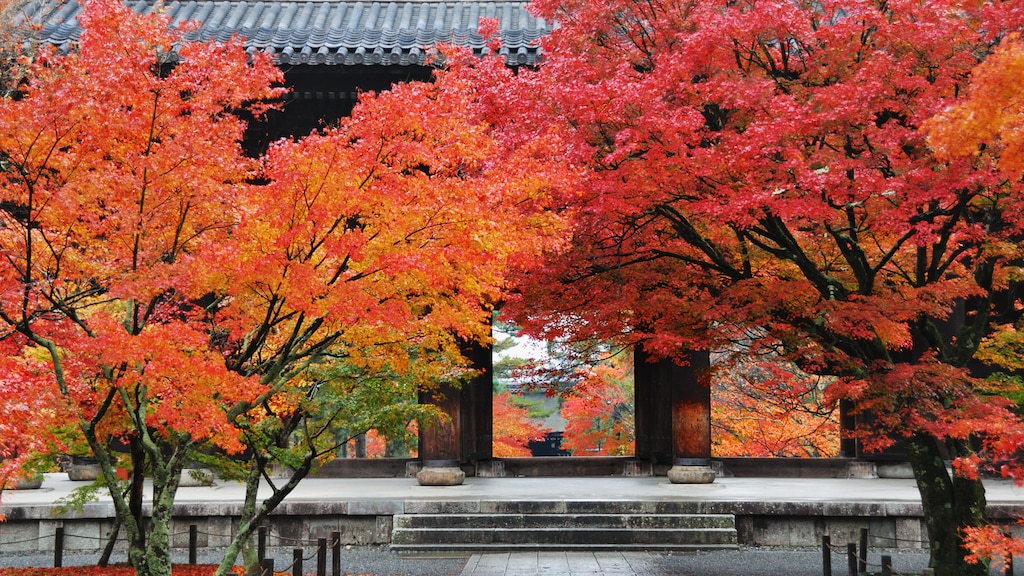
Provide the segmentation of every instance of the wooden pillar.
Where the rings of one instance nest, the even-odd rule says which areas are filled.
[[[673,363],[671,369],[673,376],[671,401],[672,413],[673,454],[674,460],[702,461],[703,465],[709,465],[711,454],[711,400],[710,387],[706,377],[709,366],[709,353],[704,351],[690,353],[687,366],[679,366]]]
[[[419,457],[426,465],[443,463],[457,466],[461,459],[462,448],[461,441],[461,390],[450,384],[444,383],[431,392],[420,392],[418,401],[422,404],[431,404],[437,406],[446,417],[443,421],[433,421],[427,425],[421,425],[419,432]]]
[[[853,412],[853,402],[848,400],[840,400],[839,404],[840,436],[840,457],[858,459],[862,457],[860,443],[856,436],[857,419]]]
[[[689,354],[687,366],[682,366],[671,360],[650,361],[640,348],[635,353],[636,457],[660,465],[668,464],[672,466],[667,475],[675,483],[706,483],[715,480],[710,465],[711,448],[710,389],[703,377],[709,366],[709,355],[707,351],[697,351]]]
[[[673,457],[672,450],[672,418],[671,405],[667,400],[671,395],[670,378],[665,372],[668,368],[665,362],[650,362],[642,347],[638,346],[634,352],[634,370],[635,386],[634,390],[635,422],[635,454],[637,459],[650,462],[654,465],[671,465]]]
[[[432,393],[420,393],[419,402],[437,405],[447,416],[447,421],[420,429],[420,458],[423,466],[417,477],[422,485],[448,485],[461,484],[466,476],[460,467],[464,463],[478,464],[491,460],[493,428],[492,408],[493,394],[493,365],[491,345],[472,342],[464,344],[463,351],[476,375],[462,384],[461,389],[446,383]]]
[[[458,485],[464,481],[465,475],[460,466],[462,451],[461,413],[462,405],[462,391],[451,384],[444,383],[432,392],[419,392],[419,402],[432,404],[438,407],[446,416],[443,420],[435,421],[425,425],[421,424],[419,432],[419,456],[422,463],[421,471],[417,474],[417,479],[421,485]]]
[[[472,368],[477,372],[476,376],[464,384],[462,390],[461,414],[462,446],[461,461],[476,463],[492,460],[493,412],[493,346],[489,344],[470,343],[465,346],[464,353],[471,363]]]

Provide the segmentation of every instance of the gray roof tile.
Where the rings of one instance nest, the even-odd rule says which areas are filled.
[[[526,1],[479,0],[463,2],[421,1],[413,0],[398,2],[312,0],[304,1],[272,1],[178,0],[164,4],[166,11],[174,23],[196,20],[200,29],[185,36],[190,39],[225,41],[237,33],[249,48],[266,51],[282,64],[333,65],[422,65],[431,45],[444,42],[469,47],[479,54],[488,51],[478,31],[480,17],[498,18],[503,47],[501,53],[510,65],[536,64],[541,52],[537,41],[551,30],[550,25],[526,12]],[[27,19],[38,25],[40,40],[65,48],[78,39],[80,31],[78,16],[81,9],[78,0],[31,0],[26,8]],[[138,13],[152,12],[159,3],[155,0],[129,0],[128,4]]]

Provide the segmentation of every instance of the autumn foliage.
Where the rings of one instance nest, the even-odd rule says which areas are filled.
[[[253,453],[254,474],[277,457],[301,474],[332,448],[313,420],[332,422],[345,396],[310,371],[331,362],[361,377],[395,373],[422,386],[462,373],[461,345],[489,338],[488,320],[497,302],[530,334],[567,342],[599,341],[640,347],[652,358],[686,359],[694,349],[723,354],[739,347],[828,381],[824,406],[846,400],[870,427],[859,431],[866,449],[903,446],[919,480],[936,575],[984,574],[966,561],[965,535],[984,543],[984,490],[978,474],[986,469],[1020,478],[1021,423],[1010,396],[1021,341],[1024,216],[1021,180],[1019,71],[1024,13],[1019,2],[695,0],[538,0],[532,9],[556,26],[537,69],[512,72],[501,61],[446,51],[436,84],[410,84],[366,100],[341,126],[274,145],[263,159],[243,156],[241,109],[258,116],[277,95],[280,75],[263,56],[247,56],[239,44],[188,43],[159,16],[137,17],[113,0],[89,2],[79,52],[27,62],[25,89],[4,99],[0,111],[0,315],[5,374],[0,425],[19,439],[2,447],[9,457],[40,448],[20,439],[24,402],[56,407],[33,414],[45,430],[57,412],[71,418],[112,479],[111,439],[127,442],[154,472],[154,519],[169,518],[177,468],[198,448]],[[770,377],[760,394],[797,403],[812,392],[811,380]],[[139,573],[168,575],[165,541],[150,537],[148,552],[132,549]],[[114,498],[120,517],[133,518],[131,506]],[[291,435],[300,434],[299,453],[285,449]]]
[[[0,382],[5,468],[47,447],[89,452],[99,459],[119,519],[128,535],[130,560],[139,574],[170,574],[168,525],[180,471],[192,459],[208,459],[248,482],[246,510],[220,572],[227,572],[242,541],[304,475],[349,438],[380,425],[397,426],[432,410],[389,401],[464,375],[463,345],[488,338],[491,307],[502,298],[509,269],[524,267],[557,228],[558,219],[545,212],[549,173],[534,168],[549,153],[543,144],[505,149],[489,130],[470,84],[464,82],[412,83],[382,95],[366,95],[351,117],[323,132],[273,144],[262,158],[247,157],[241,149],[247,117],[258,119],[281,96],[281,73],[264,54],[247,54],[239,39],[223,43],[187,42],[162,14],[138,15],[115,0],[91,0],[83,8],[81,44],[69,54],[46,53],[30,63],[19,91],[0,101],[0,305],[4,377]],[[271,464],[295,471],[260,502],[256,490]],[[152,475],[152,520],[142,522],[142,472]],[[122,465],[130,471],[127,492],[114,473]]]
[[[228,371],[198,320],[203,311],[193,303],[210,290],[189,272],[205,258],[204,247],[227,238],[236,192],[257,166],[239,152],[244,123],[228,111],[275,96],[270,84],[280,75],[264,58],[251,63],[238,45],[183,45],[175,62],[169,50],[178,36],[155,18],[125,18],[119,5],[97,2],[81,17],[85,30],[79,51],[65,56],[40,56],[30,69],[24,95],[5,99],[0,114],[0,146],[5,167],[0,173],[4,224],[2,242],[4,253],[0,315],[8,329],[6,386],[18,386],[18,379],[35,379],[29,394],[61,396],[63,418],[82,419],[96,439],[122,434],[127,427],[164,437],[188,432],[196,442],[209,441],[228,450],[240,450],[237,435],[208,399],[221,394],[227,401],[256,394],[260,384]],[[223,84],[208,83],[208,71],[215,66],[225,77]],[[142,394],[122,395],[133,388]]]
[[[963,157],[975,158],[981,161],[988,155],[1012,178],[1019,178],[1024,171],[1024,98],[1015,85],[1024,75],[1024,46],[1019,31],[1006,36],[987,58],[971,71],[971,79],[967,97],[943,111],[926,124],[929,145],[941,156],[948,159]]]
[[[535,70],[512,73],[491,62],[466,66],[464,73],[478,79],[496,129],[513,147],[539,135],[564,142],[552,162],[581,169],[552,193],[571,229],[571,241],[551,246],[546,263],[526,271],[504,309],[531,334],[564,339],[606,339],[642,346],[650,356],[685,359],[692,349],[719,353],[747,345],[755,357],[774,356],[812,375],[830,376],[826,405],[846,399],[871,427],[862,430],[864,447],[877,450],[901,442],[921,482],[936,574],[983,573],[964,561],[963,528],[983,524],[984,493],[974,465],[995,460],[1013,475],[1020,423],[1010,401],[992,391],[974,355],[999,325],[1014,333],[1021,318],[1020,291],[1021,188],[1019,177],[1008,177],[1014,133],[979,133],[981,143],[967,157],[933,153],[923,128],[970,92],[974,67],[991,54],[993,78],[1014,67],[1013,33],[1024,23],[1024,13],[1016,2],[781,2],[770,0],[536,1],[534,11],[558,25],[544,45],[545,62]],[[988,81],[980,68],[978,104],[1008,101],[1000,112],[1013,128],[1017,82]],[[939,463],[948,457],[959,463],[951,477]],[[1005,37],[1009,46],[991,51]]]
[[[720,367],[712,384],[712,451],[714,455],[724,457],[838,457],[840,436],[838,407],[824,396],[828,380],[803,373],[791,365],[769,359],[759,362],[733,358],[725,368]]]
[[[507,391],[494,396],[492,401],[493,423],[493,439],[492,452],[495,457],[531,457],[529,442],[542,440],[550,430],[542,425],[532,420],[527,408],[515,405],[511,400],[512,395]]]
[[[561,448],[576,456],[627,456],[635,453],[634,389],[632,377],[632,367],[629,363],[631,356],[624,361],[600,364],[583,372],[575,385],[563,394],[560,413],[566,424]]]

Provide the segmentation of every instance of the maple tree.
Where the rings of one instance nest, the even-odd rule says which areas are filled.
[[[1017,32],[1005,36],[990,55],[971,71],[971,83],[966,95],[925,123],[928,142],[940,158],[950,162],[966,160],[981,163],[994,162],[1006,175],[1008,182],[1019,182],[1024,172],[1024,141],[1021,130],[1024,125],[1024,100],[1015,86],[1024,76],[1024,46]],[[993,372],[987,381],[990,394],[1007,397],[1019,407],[1024,399],[1020,375],[1022,335],[1017,322],[997,325],[980,343],[974,358]],[[985,525],[964,529],[971,560],[978,562],[993,561],[1003,564],[1024,552],[1024,539],[1013,536],[1013,526]],[[1005,451],[1011,451],[1022,442],[1018,437],[1006,443]],[[1011,276],[1007,282],[1019,282],[1019,277]],[[1021,305],[1011,300],[1007,304],[1016,307]]]
[[[769,359],[749,359],[744,355],[733,354],[731,359],[718,359],[716,373],[712,386],[712,448],[715,455],[725,457],[836,457],[839,453],[839,427],[837,407],[825,397],[826,379],[805,374],[791,365]]]
[[[736,342],[750,342],[754,353],[771,353],[811,374],[836,377],[826,392],[872,414],[871,429],[862,431],[866,448],[879,449],[900,440],[918,478],[936,575],[983,574],[986,568],[967,563],[963,529],[984,524],[985,498],[978,467],[982,459],[1005,464],[1004,473],[1017,474],[1011,454],[1019,442],[1019,420],[1004,397],[992,393],[976,371],[978,347],[1001,325],[1012,333],[1020,315],[1020,181],[1005,174],[987,148],[968,158],[949,159],[932,154],[921,127],[965,91],[972,70],[999,38],[1023,24],[1019,2],[805,2],[698,0],[536,1],[535,12],[558,25],[544,45],[545,61],[535,70],[512,73],[491,62],[465,65],[464,74],[478,78],[483,100],[492,106],[491,122],[511,146],[540,135],[565,142],[551,162],[581,168],[571,184],[554,191],[572,230],[571,241],[551,248],[547,262],[524,275],[503,309],[530,333],[553,338],[603,338],[642,346],[649,356],[685,360],[690,350],[728,350]],[[946,473],[945,460],[954,461],[954,474]]]
[[[35,394],[37,383],[29,379],[0,379],[0,397],[11,398],[23,398],[22,402],[6,405],[7,412],[0,420],[0,492],[34,472],[26,469],[27,462],[33,455],[50,450],[53,446],[46,434],[35,433],[35,427],[42,426],[45,430],[57,426],[60,420],[60,404],[52,394]],[[24,5],[23,0],[0,0],[0,98],[6,99],[17,95],[20,83],[34,54],[21,43],[21,27],[14,24],[17,20]],[[7,345],[0,357],[0,363],[17,362],[14,358],[22,353],[17,347]],[[0,171],[9,168],[0,156]]]
[[[634,389],[632,375],[631,355],[616,356],[615,362],[600,364],[585,372],[573,388],[564,393],[560,413],[566,424],[561,447],[577,456],[622,456],[635,454]]]
[[[273,86],[282,76],[264,55],[246,54],[240,43],[188,43],[162,14],[139,16],[115,0],[91,0],[85,7],[80,47],[67,55],[48,54],[28,68],[24,90],[0,103],[2,259],[0,263],[0,321],[4,323],[5,375],[0,392],[5,414],[17,415],[20,404],[45,406],[48,394],[59,409],[33,413],[37,427],[54,412],[73,422],[74,439],[98,459],[118,517],[128,536],[130,561],[138,574],[166,576],[170,572],[169,520],[181,469],[192,460],[214,464],[247,483],[243,517],[218,571],[224,575],[250,540],[256,526],[317,463],[329,457],[349,436],[415,418],[437,417],[436,409],[392,402],[396,397],[465,375],[464,344],[489,338],[490,307],[501,298],[508,268],[523,266],[544,243],[556,220],[543,210],[547,177],[534,167],[550,153],[542,144],[505,151],[494,141],[468,83],[408,84],[381,95],[366,95],[351,117],[329,130],[274,144],[263,158],[247,158],[240,149],[245,126],[238,111],[258,117],[282,91]],[[152,476],[152,517],[142,522],[142,475]],[[273,463],[293,471],[278,483],[267,472]],[[260,479],[270,483],[270,495],[259,500]],[[129,470],[129,481],[119,480],[118,467]]]
[[[136,16],[116,1],[90,2],[80,18],[84,28],[78,51],[67,55],[39,52],[27,66],[18,91],[0,102],[0,202],[2,261],[0,272],[0,316],[6,353],[2,405],[7,416],[21,403],[58,406],[31,414],[32,434],[45,437],[56,417],[73,422],[79,443],[100,461],[119,521],[127,534],[132,564],[140,574],[166,574],[170,571],[169,522],[180,471],[194,448],[205,445],[233,453],[243,449],[237,434],[219,407],[260,393],[260,382],[229,371],[200,321],[205,312],[198,302],[208,290],[189,271],[205,258],[205,246],[227,240],[236,192],[256,167],[239,149],[245,124],[230,112],[247,108],[258,115],[263,101],[278,94],[270,85],[281,76],[266,57],[249,58],[239,44],[186,44],[172,54],[181,32],[169,30],[166,18]],[[142,477],[147,471],[153,478],[152,521],[147,529],[142,520]],[[113,472],[126,457],[133,477],[126,487]],[[127,446],[127,457],[113,450],[118,444]],[[213,70],[222,81],[208,82]]]
[[[198,273],[233,279],[223,284],[213,325],[227,334],[221,345],[229,368],[240,374],[256,374],[274,397],[284,398],[285,411],[259,402],[240,405],[228,413],[235,425],[247,431],[262,431],[252,451],[256,461],[249,471],[245,512],[238,533],[247,535],[317,462],[333,454],[339,440],[324,431],[339,428],[352,437],[381,426],[395,430],[413,418],[439,417],[436,407],[402,403],[411,393],[470,375],[463,356],[467,343],[489,340],[492,305],[501,299],[509,269],[525,265],[553,232],[556,220],[542,208],[549,178],[532,168],[549,154],[543,144],[503,151],[483,120],[471,83],[456,81],[402,84],[380,94],[364,94],[352,114],[337,126],[296,140],[274,143],[259,173],[266,183],[251,188],[232,238],[243,250],[226,253]],[[355,385],[332,395],[343,406],[363,396],[356,409],[325,409],[324,393],[337,378],[295,389],[292,382],[320,361],[343,362],[344,370],[356,372]],[[278,487],[265,472],[266,463],[283,461],[295,472]],[[274,488],[272,497],[256,504],[260,475]],[[238,538],[229,549],[219,571],[227,572]],[[309,424],[314,410],[324,426]],[[291,445],[299,451],[285,456]]]
[[[528,408],[516,405],[511,402],[512,393],[504,392],[493,396],[492,404],[493,422],[493,442],[492,451],[494,457],[528,457],[532,455],[529,445],[530,441],[538,441],[543,439],[550,429],[532,420]]]

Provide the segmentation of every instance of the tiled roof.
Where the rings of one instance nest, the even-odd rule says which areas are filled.
[[[166,12],[175,23],[192,20],[200,23],[199,30],[190,34],[190,39],[225,41],[237,33],[251,49],[269,52],[281,64],[332,65],[422,65],[428,48],[439,42],[471,47],[478,55],[487,49],[484,40],[477,32],[480,18],[497,18],[499,25],[503,56],[512,65],[533,65],[539,57],[538,39],[550,31],[550,24],[529,14],[525,8],[528,2],[505,2],[481,0],[466,2],[409,1],[401,2],[375,2],[316,0],[303,2],[287,1],[241,1],[195,0],[164,2]],[[68,48],[77,40],[80,30],[77,17],[82,8],[77,0],[31,0],[25,10],[26,17],[38,25],[42,42]],[[152,12],[159,3],[152,0],[127,1],[139,13]]]

